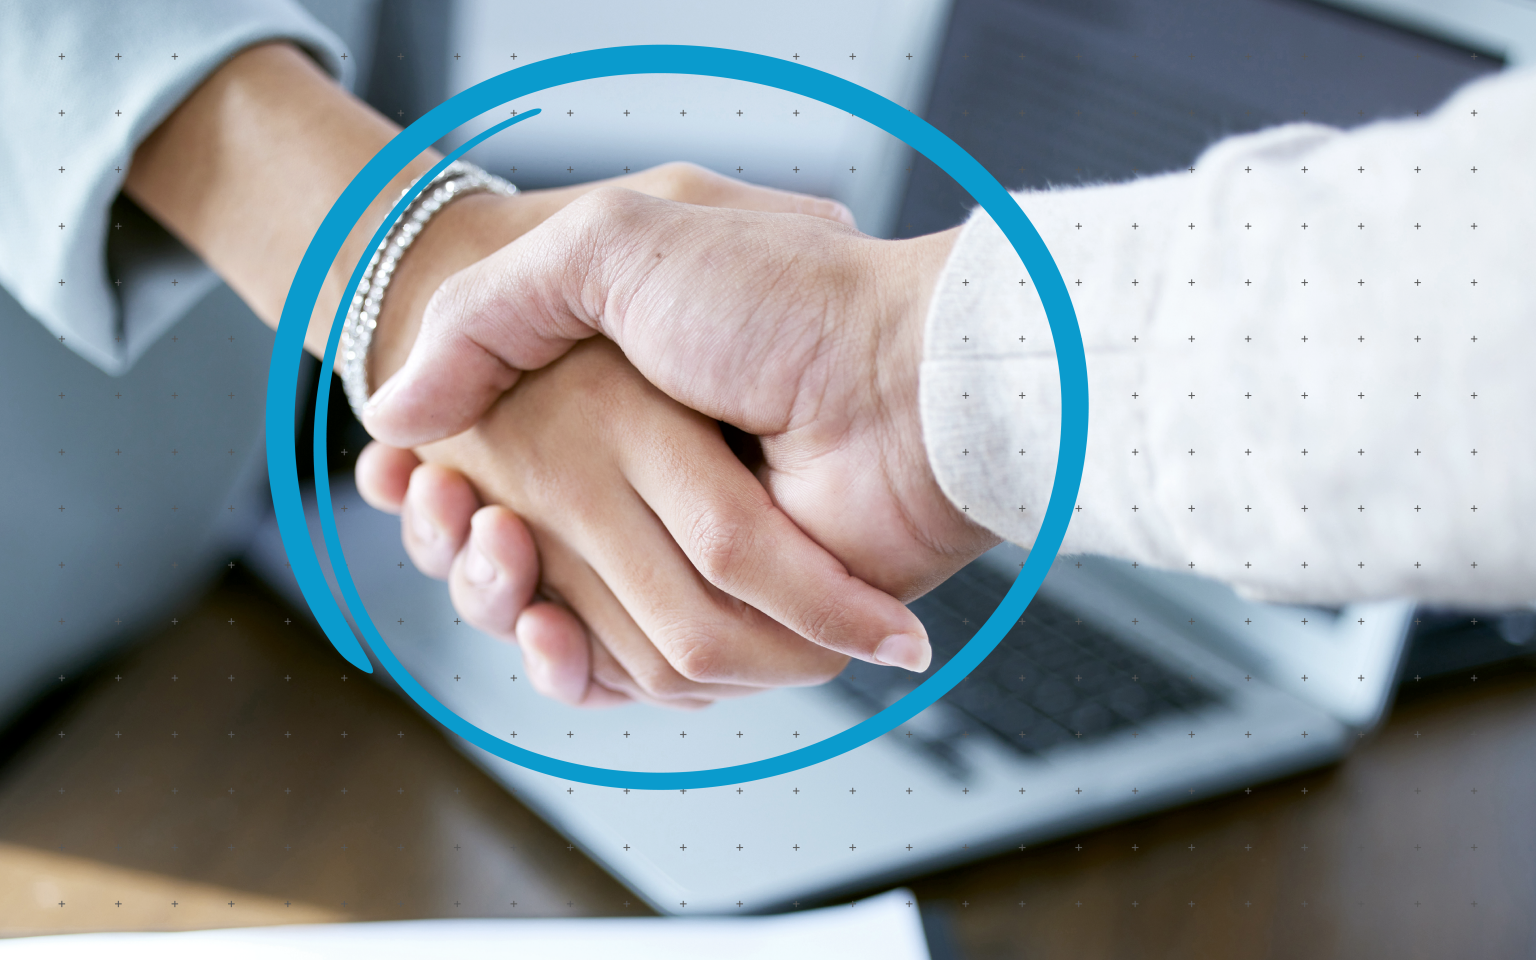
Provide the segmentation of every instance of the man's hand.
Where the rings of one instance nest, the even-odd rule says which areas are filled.
[[[595,369],[589,359],[542,382],[564,384],[565,400],[536,406],[529,384],[496,402],[495,413],[472,430],[421,452],[437,462],[423,463],[409,450],[371,443],[357,461],[357,486],[369,504],[402,515],[402,539],[413,562],[430,576],[448,580],[456,608],[468,623],[496,636],[517,637],[536,688],[567,703],[598,706],[631,697],[686,706],[760,687],[821,681],[836,673],[844,660],[828,649],[870,658],[888,635],[909,635],[920,654],[902,665],[927,666],[927,646],[921,626],[906,610],[850,579],[845,569],[789,523],[744,470],[736,480],[716,462],[712,488],[703,483],[710,454],[727,451],[714,425],[692,443],[688,471],[674,470],[672,482],[645,490],[632,477],[605,472],[602,463],[576,468],[596,456],[631,445],[630,464],[656,456],[644,444],[679,443],[698,429],[661,431],[660,399],[614,405],[607,418],[623,429],[597,438],[588,421],[565,415],[590,408],[594,394],[638,378],[629,365],[608,359],[596,368],[606,371],[602,383],[574,371]],[[610,182],[523,193],[495,204],[519,234],[593,189],[622,187],[691,204],[724,205],[740,210],[801,213],[852,225],[852,215],[834,201],[753,186],[686,164],[669,164]],[[465,230],[424,235],[396,278],[400,299],[391,304],[390,333],[371,358],[375,375],[391,373],[403,362],[428,295],[444,273],[438,263],[460,259]],[[757,538],[762,550],[730,584],[701,582],[661,531],[649,530],[659,517],[671,531],[728,527]],[[618,491],[633,484],[651,510],[624,520],[615,510],[603,514],[609,528],[629,528],[630,536],[598,550],[590,540],[573,550],[563,525],[575,525],[581,489]],[[564,446],[568,481],[558,498],[538,498],[537,457],[506,457],[517,444],[551,436]],[[655,567],[649,596],[630,596],[646,557]],[[538,582],[567,606],[532,601]],[[782,624],[825,643],[823,650],[797,639]],[[461,466],[475,478],[478,489],[448,465]],[[716,554],[688,556],[710,568]],[[718,545],[729,550],[736,537],[721,537]],[[481,508],[481,493],[498,503]],[[469,213],[471,232],[482,215]]]
[[[918,415],[917,379],[927,301],[953,241],[953,232],[901,242],[873,240],[844,224],[808,216],[708,209],[608,187],[585,195],[519,240],[445,282],[430,301],[408,361],[377,393],[365,418],[371,433],[399,446],[420,444],[464,430],[525,371],[547,365],[579,340],[602,333],[615,341],[646,378],[679,402],[761,438],[764,462],[758,473],[776,505],[859,578],[904,600],[920,595],[997,541],[946,500],[928,466]],[[749,571],[758,546],[740,530],[697,527],[670,530],[685,553],[721,587]],[[927,646],[896,639],[889,650],[844,652],[906,667],[927,663]]]

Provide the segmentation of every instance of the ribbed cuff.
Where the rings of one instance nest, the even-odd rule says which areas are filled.
[[[963,228],[942,274],[928,312],[920,387],[922,427],[930,463],[946,496],[969,517],[1004,538],[1026,547],[1032,546],[1049,501],[1058,457],[1061,402],[1053,342],[1035,283],[993,219],[978,208]],[[1089,382],[1089,440],[1084,474],[1063,553],[1147,554],[1156,542],[1160,525],[1150,516],[1130,525],[1119,515],[1155,480],[1133,450],[1144,423],[1133,401],[1143,366],[1135,342],[1148,325],[1164,272],[1159,268],[1185,191],[1181,174],[1170,174],[1122,184],[1014,194],[1051,253],[1071,295],[1085,347]]]

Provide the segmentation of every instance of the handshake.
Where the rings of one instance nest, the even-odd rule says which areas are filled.
[[[357,486],[370,505],[401,515],[405,550],[423,573],[448,580],[456,608],[476,628],[520,644],[529,678],[540,692],[567,703],[598,707],[632,700],[688,708],[774,686],[816,684],[837,675],[849,657],[922,672],[932,657],[924,627],[905,606],[998,541],[946,498],[929,464],[919,413],[918,379],[928,305],[958,231],[892,242],[861,235],[840,203],[745,184],[684,163],[574,188],[468,196],[442,209],[399,263],[368,359],[371,397],[363,421],[375,438],[357,460]]]

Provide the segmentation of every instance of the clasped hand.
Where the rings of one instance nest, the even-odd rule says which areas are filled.
[[[928,303],[955,231],[907,241],[880,241],[857,232],[842,206],[748,186],[692,167],[669,164],[670,192],[601,186],[568,203],[536,227],[443,282],[430,297],[408,356],[376,391],[364,418],[376,441],[358,459],[358,488],[374,507],[401,513],[404,544],[420,570],[449,581],[455,605],[472,625],[521,644],[531,681],[541,692],[568,703],[599,706],[630,699],[688,707],[773,686],[817,684],[839,673],[849,656],[921,672],[932,656],[923,626],[905,606],[997,541],[946,500],[927,462],[918,412],[918,372]]]

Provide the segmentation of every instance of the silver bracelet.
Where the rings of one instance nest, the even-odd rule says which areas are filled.
[[[503,196],[515,195],[518,189],[507,181],[466,162],[455,161],[439,173],[412,202],[388,231],[368,263],[347,312],[340,338],[340,374],[345,392],[354,414],[361,423],[363,409],[371,395],[367,372],[367,357],[384,295],[400,259],[433,216],[453,200],[474,193],[490,192]],[[405,196],[415,184],[414,180],[400,195]]]

